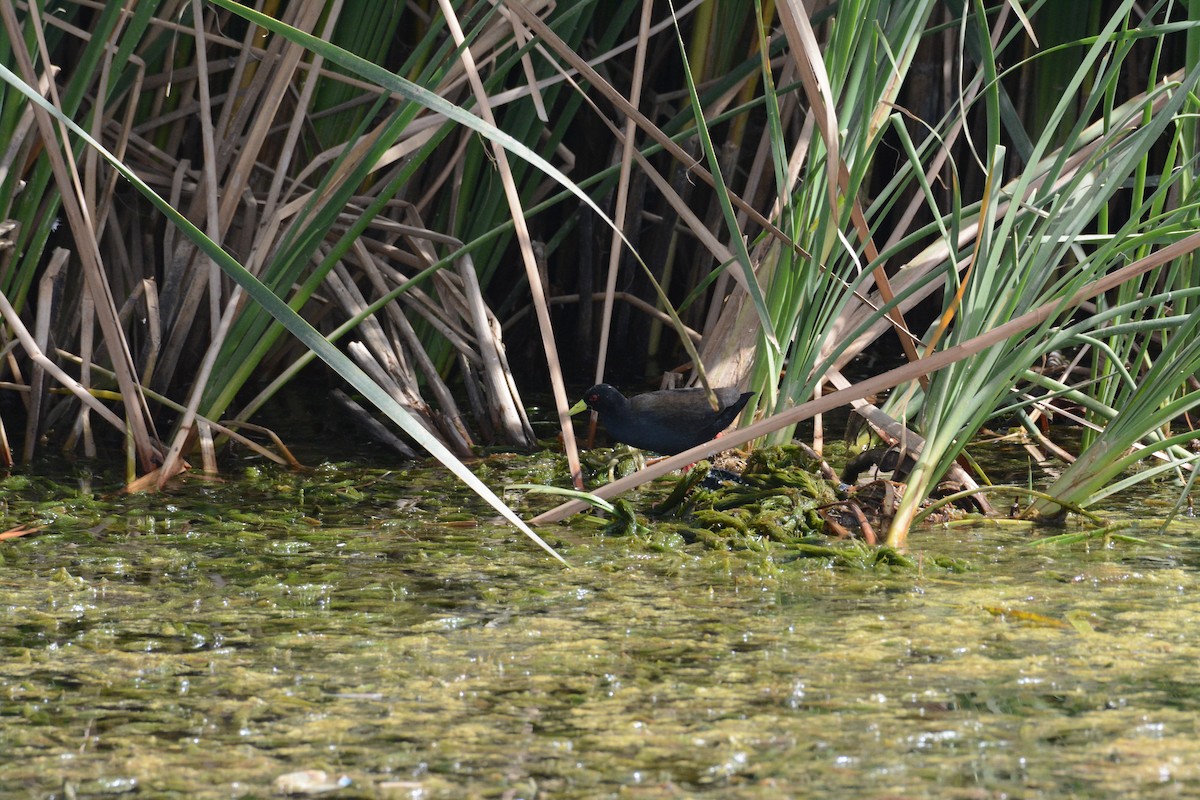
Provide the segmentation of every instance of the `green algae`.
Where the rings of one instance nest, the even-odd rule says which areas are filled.
[[[737,476],[714,470],[711,463],[703,460],[676,479],[663,499],[647,507],[646,516],[654,520],[654,525],[639,522],[633,505],[622,499],[605,531],[611,535],[632,535],[650,530],[655,536],[667,531],[686,545],[695,544],[706,549],[755,551],[769,558],[785,549],[795,555],[813,555],[806,546],[819,539],[825,527],[817,509],[838,499],[833,488],[817,476],[816,463],[804,448],[789,445],[762,448],[752,453]],[[596,463],[606,463],[603,455]]]
[[[586,523],[546,529],[574,567],[560,570],[434,468],[366,469],[340,463],[302,474],[255,467],[234,481],[187,480],[163,496],[110,493],[96,476],[66,484],[34,475],[6,487],[5,525],[46,521],[42,533],[0,543],[0,741],[0,787],[21,796],[265,797],[278,775],[313,768],[354,781],[336,797],[880,797],[1179,797],[1200,791],[1194,622],[1200,609],[1194,523],[1179,523],[1167,537],[1174,550],[1129,541],[1029,549],[1030,531],[967,526],[918,532],[908,554],[805,535],[786,543],[763,534],[735,508],[693,504],[739,520],[738,548],[713,529],[639,514],[670,492],[670,481],[625,500],[623,529]],[[497,486],[558,474],[553,464],[504,455],[477,464]],[[554,501],[530,495],[515,499],[527,517]],[[688,541],[687,529],[704,530],[715,542]]]

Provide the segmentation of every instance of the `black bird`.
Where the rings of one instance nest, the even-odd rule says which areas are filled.
[[[600,422],[612,438],[633,447],[669,455],[673,455],[713,439],[728,426],[755,393],[751,392],[740,393],[734,388],[720,388],[713,390],[722,408],[714,411],[703,388],[672,389],[656,391],[627,398],[611,385],[600,384],[587,389],[582,400],[569,410],[572,415],[588,408],[598,413]]]

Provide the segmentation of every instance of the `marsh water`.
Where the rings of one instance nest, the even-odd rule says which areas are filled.
[[[432,467],[388,470],[328,464],[308,474],[255,467],[214,482],[191,476],[163,496],[122,496],[102,476],[10,477],[4,483],[6,529],[22,523],[45,526],[36,534],[0,542],[0,791],[3,797],[265,797],[279,775],[324,769],[340,797],[482,798],[1071,797],[1179,797],[1200,795],[1200,655],[1194,637],[1200,610],[1200,561],[1195,522],[1182,520],[1163,533],[1145,523],[1143,539],[1036,546],[1042,533],[1015,523],[936,527],[913,534],[909,564],[881,562],[848,545],[845,558],[803,558],[792,552],[657,546],[651,538],[607,535],[587,520],[541,530],[572,565],[563,570]],[[553,478],[553,456],[499,456],[474,465],[493,485]],[[527,517],[553,501],[509,496]],[[1142,498],[1138,514],[1160,517],[1167,509]]]

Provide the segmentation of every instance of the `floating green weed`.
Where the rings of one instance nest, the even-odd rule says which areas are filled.
[[[691,536],[709,546],[720,546],[720,542],[733,549],[763,549],[764,541],[791,546],[822,533],[824,525],[817,511],[818,507],[836,500],[834,489],[818,476],[816,463],[803,448],[789,445],[760,448],[750,455],[740,475],[721,480],[723,473],[713,470],[709,462],[702,462],[678,480],[667,499],[652,510],[657,517],[678,519],[686,524]]]

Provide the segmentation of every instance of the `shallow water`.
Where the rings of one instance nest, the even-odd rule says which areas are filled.
[[[790,552],[656,550],[628,537],[605,537],[587,523],[543,529],[573,566],[564,571],[456,488],[447,490],[439,470],[384,471],[327,467],[313,475],[251,471],[239,480],[210,484],[197,479],[161,497],[108,496],[86,479],[68,497],[61,486],[10,478],[5,528],[35,519],[49,525],[41,534],[0,543],[0,794],[26,797],[263,797],[279,774],[314,768],[353,780],[334,797],[524,798],[1025,797],[1180,797],[1200,794],[1200,658],[1192,633],[1200,612],[1195,522],[1180,522],[1166,535],[1142,531],[1150,542],[1034,547],[1029,527],[999,524],[929,529],[912,536],[915,568],[801,558]],[[499,457],[480,467],[494,484],[550,478],[547,463]]]

